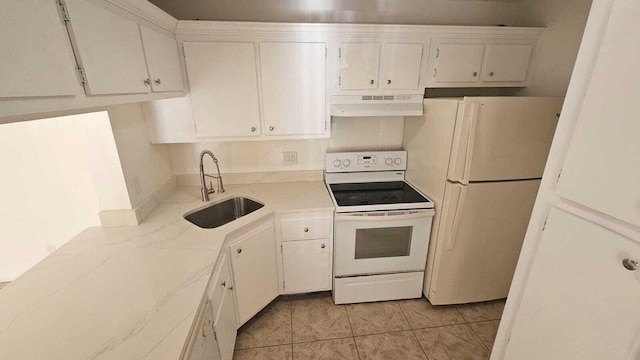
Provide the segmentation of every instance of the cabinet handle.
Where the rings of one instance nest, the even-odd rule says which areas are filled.
[[[321,244],[321,248],[324,249],[325,248],[325,244]]]
[[[232,285],[231,287],[230,285],[229,290],[233,291],[234,287]]]
[[[622,262],[623,266],[628,270],[631,271],[635,271],[639,269],[640,267],[640,262],[637,261],[632,259],[624,259]]]
[[[145,87],[146,86],[150,86],[151,84],[151,80],[148,78],[144,80]]]
[[[221,284],[222,287],[226,287],[226,281],[223,281]]]
[[[389,80],[391,79],[387,80],[387,84],[391,84],[391,80]]]
[[[275,130],[274,129],[274,126],[270,126],[269,129],[271,131]]]
[[[473,74],[473,77],[476,77],[477,76],[477,72],[473,72],[472,76]]]
[[[237,253],[240,254],[242,251],[242,249],[237,249]]]
[[[489,76],[494,76],[494,72],[489,72]]]
[[[305,233],[309,231],[310,230],[306,227],[305,226],[304,231]]]
[[[370,84],[374,85],[373,84],[376,82],[374,80],[370,80]]]
[[[256,131],[256,127],[251,127],[250,131],[251,129],[251,132],[255,132]]]
[[[161,79],[157,78],[159,79],[156,79],[155,82],[154,80],[155,84],[160,85],[161,83]]]

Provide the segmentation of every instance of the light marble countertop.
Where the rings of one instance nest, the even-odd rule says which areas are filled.
[[[23,360],[128,359],[178,360],[182,351],[212,271],[228,234],[278,212],[290,212],[334,209],[324,183],[320,181],[269,183],[228,186],[227,192],[210,197],[212,202],[235,196],[246,196],[263,202],[265,206],[251,214],[216,229],[202,229],[182,219],[183,213],[203,206],[198,188],[177,188],[140,225],[114,228],[91,227],[82,232],[22,276],[0,291],[0,359]]]

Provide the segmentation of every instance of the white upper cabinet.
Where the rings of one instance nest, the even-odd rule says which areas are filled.
[[[66,29],[59,14],[55,1],[30,0],[0,1],[0,98],[63,96],[74,96],[77,78],[75,72],[75,62],[72,54]]]
[[[557,190],[559,195],[563,197],[633,225],[640,226],[640,142],[637,137],[640,132],[640,122],[638,118],[638,94],[640,94],[640,71],[636,60],[640,57],[640,29],[637,24],[637,20],[640,15],[640,3],[632,1],[622,1],[618,0],[603,39],[603,44],[599,51],[573,136],[562,170]]]
[[[503,359],[511,360],[564,359],[598,360],[603,359],[638,359],[630,350],[637,339],[640,323],[640,313],[637,308],[640,303],[640,278],[637,271],[630,271],[622,264],[625,259],[640,259],[640,247],[637,243],[595,224],[555,208],[550,212],[527,283]]]
[[[246,42],[184,42],[185,58],[190,88],[194,119],[198,137],[222,137],[255,136],[260,135],[260,118],[255,47],[254,43]]]
[[[317,135],[324,134],[326,129],[326,50],[325,43],[263,42],[259,44],[260,54],[260,66],[264,122],[264,134],[269,135]]]
[[[383,48],[382,65],[381,88],[390,90],[397,89],[417,89],[419,83],[423,50],[423,44],[385,43]]]
[[[440,43],[435,50],[436,63],[432,72],[432,76],[435,82],[477,82],[479,78],[482,65],[484,50],[485,45],[471,44],[452,44]]]
[[[103,3],[80,0],[66,0],[68,11],[71,19],[70,24],[71,31],[79,63],[84,70],[86,77],[85,92],[92,95],[121,94],[149,93],[150,88],[150,81],[148,76],[138,24],[105,8]]]
[[[378,88],[378,78],[380,50],[380,43],[366,43],[341,43],[339,51],[339,86],[340,90],[374,90]]]
[[[533,47],[532,45],[487,45],[482,80],[485,81],[518,82],[526,80],[531,55]]]
[[[173,36],[153,30],[144,26],[140,26],[140,28],[149,75],[153,92],[179,91],[183,91],[183,83],[182,74],[176,40]]]

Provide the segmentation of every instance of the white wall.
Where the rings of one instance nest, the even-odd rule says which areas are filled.
[[[0,162],[3,170],[0,182],[0,253],[0,282],[13,280],[47,255],[49,250],[60,246],[87,227],[99,225],[98,213],[100,209],[93,182],[90,163],[95,162],[86,148],[91,145],[86,136],[86,126],[108,125],[107,113],[94,113],[34,121],[0,125]]]
[[[367,0],[338,1],[332,0],[219,0],[215,1],[205,0],[178,1],[172,0],[152,0],[150,1],[180,20],[195,20],[260,21],[291,22],[367,23],[470,25],[510,25],[516,5],[514,1],[504,0],[380,0],[375,1]]]
[[[324,156],[327,151],[386,150],[401,150],[404,128],[404,117],[332,118],[331,139],[262,141],[240,142],[197,143],[193,144],[175,144],[169,145],[173,170],[175,175],[186,174],[198,174],[198,166],[199,154],[203,149],[209,149],[218,157],[221,173],[267,172],[275,171],[324,170]],[[298,165],[283,165],[283,151],[297,151]],[[207,168],[211,170],[211,165],[207,163]]]
[[[566,92],[586,23],[592,0],[522,0],[517,6],[513,26],[543,26],[548,28],[539,40],[532,68],[530,85],[518,94],[533,96],[564,96]]]
[[[174,175],[170,164],[170,153],[167,145],[153,145],[149,143],[141,103],[110,107],[108,111],[114,138],[128,193],[131,207],[137,207],[156,190]]]

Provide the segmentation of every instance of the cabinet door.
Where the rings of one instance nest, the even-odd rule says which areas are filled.
[[[259,136],[260,132],[260,122],[255,52],[254,43],[228,42],[184,42],[184,48],[186,65],[190,87],[194,121],[196,125],[197,137],[207,137]]]
[[[625,258],[640,260],[640,245],[606,229],[558,209],[552,209],[543,234],[508,344],[505,359],[525,360],[530,359],[636,359],[637,354],[629,353],[640,327],[640,313],[637,308],[640,303],[640,271],[629,271],[621,264]]]
[[[380,43],[342,43],[340,49],[340,73],[339,86],[341,90],[374,90],[378,88],[377,84],[379,67],[380,47]]]
[[[197,320],[194,334],[189,353],[187,357],[188,360],[220,360],[216,339],[215,339],[213,326],[214,322],[214,316],[211,304],[208,300],[204,307],[202,308]]]
[[[182,74],[176,40],[173,36],[167,35],[140,25],[140,28],[149,75],[151,80],[151,87],[154,92],[179,91],[183,91],[183,83]]]
[[[482,78],[483,81],[504,82],[521,82],[526,80],[527,72],[529,66],[532,49],[532,45],[487,45],[486,50],[485,62]]]
[[[423,50],[423,44],[400,44],[388,43],[384,44],[382,74],[381,83],[381,89],[417,89],[419,81]]]
[[[260,43],[260,55],[263,109],[265,129],[266,135],[306,135],[321,134],[325,133],[326,89],[325,65],[326,61],[324,43]]]
[[[0,2],[0,65],[0,98],[25,97],[66,96],[73,96],[77,80],[73,55],[69,51],[69,39],[64,25],[61,20],[55,1],[27,0]]]
[[[332,286],[332,251],[329,239],[320,239],[316,240],[290,241],[281,243],[282,256],[283,260],[284,286],[286,293],[304,292],[330,290]]]
[[[139,29],[137,24],[108,10],[97,3],[85,0],[67,0],[66,2],[71,20],[70,25],[76,53],[88,81],[85,87],[87,93],[93,95],[148,93],[149,87],[145,82],[148,76]]]
[[[217,312],[214,324],[214,329],[216,334],[217,342],[221,360],[232,360],[238,326],[236,318],[236,309],[235,302],[232,291],[232,287],[229,287],[224,290],[219,308]]]
[[[444,44],[440,43],[436,50],[436,64],[433,75],[435,82],[478,82],[484,51],[484,45],[472,44]]]
[[[640,28],[637,23],[640,13],[640,2],[624,0],[615,1],[611,15],[585,96],[568,153],[563,166],[558,188],[559,195],[566,198],[636,226],[640,226],[640,143],[637,138],[640,133],[640,121],[638,121],[638,94],[640,94],[640,70],[636,61],[640,56]]]
[[[275,243],[274,225],[271,223],[235,241],[230,245],[231,259],[238,309],[238,319],[240,324],[244,323],[278,296],[278,285]]]

